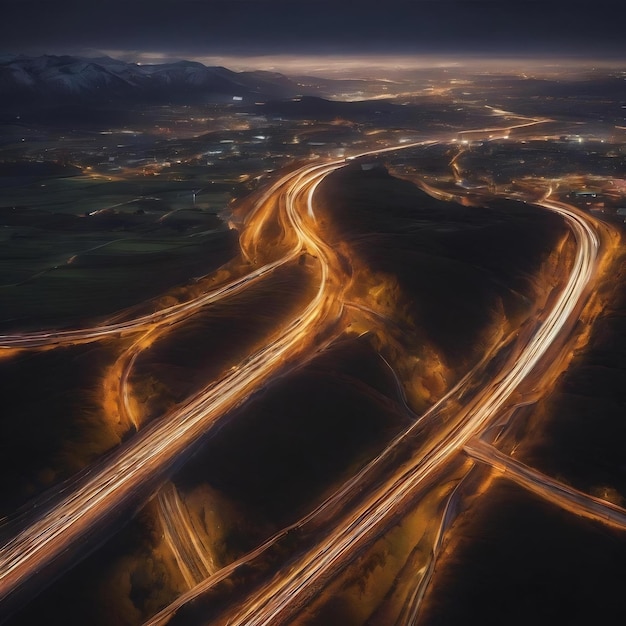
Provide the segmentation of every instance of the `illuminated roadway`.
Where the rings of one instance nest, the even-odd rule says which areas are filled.
[[[320,282],[316,295],[300,316],[290,322],[276,340],[247,359],[244,364],[230,371],[220,380],[211,384],[168,415],[148,426],[94,467],[54,507],[35,512],[34,519],[0,549],[0,598],[5,598],[70,546],[75,545],[81,537],[123,504],[130,502],[138,488],[171,465],[176,458],[203,435],[220,417],[240,404],[257,389],[267,382],[271,375],[291,358],[301,357],[303,351],[310,347],[319,326],[323,328],[340,318],[341,310],[336,292],[343,289],[338,281],[329,286],[329,252],[319,248],[319,239],[302,229],[300,216],[290,215],[297,238],[294,256],[305,249],[320,260]],[[305,167],[299,172],[286,176],[275,187],[283,193],[293,193],[307,186],[310,179],[314,180],[320,167]]]
[[[109,336],[120,336],[131,333],[145,332],[154,329],[156,325],[170,325],[189,316],[203,307],[240,292],[279,267],[294,259],[300,252],[303,241],[299,237],[297,246],[281,259],[266,264],[239,278],[189,301],[180,303],[127,321],[105,324],[83,329],[50,330],[13,334],[0,334],[0,349],[28,349],[53,345],[85,343],[105,338]],[[264,221],[262,211],[267,203],[276,195],[279,190],[293,175],[287,175],[269,187],[256,202],[253,210],[249,216],[248,221],[261,216],[245,234],[248,246],[253,245],[255,239],[260,239],[260,228]],[[242,244],[242,252],[246,255],[246,246]]]
[[[297,209],[295,199],[307,193],[310,204],[313,191],[326,175],[347,163],[342,159],[321,165],[307,166],[280,178],[257,203],[255,212],[259,213],[269,200],[283,203],[297,241],[287,258],[292,259],[305,250],[318,260],[320,274],[318,292],[302,313],[285,327],[281,335],[219,380],[210,384],[166,416],[150,424],[79,478],[74,485],[66,488],[59,502],[50,507],[45,496],[41,512],[36,505],[27,524],[0,549],[0,603],[62,553],[123,505],[130,503],[138,489],[168,467],[226,413],[242,403],[290,360],[302,363],[310,353],[323,348],[332,338],[316,342],[316,332],[336,326],[335,336],[342,331],[337,325],[342,313],[343,270],[332,249],[307,227]],[[250,282],[287,261],[281,259],[200,298],[132,321],[91,329],[34,333],[0,338],[1,346],[21,348],[55,344],[57,340],[86,341],[127,330],[144,330],[154,328],[153,322],[173,321],[216,299],[240,290]],[[401,146],[407,148],[421,143]]]
[[[432,480],[471,438],[486,428],[518,387],[562,334],[566,336],[576,317],[598,265],[600,241],[587,216],[567,205],[546,199],[540,205],[560,214],[570,225],[577,243],[577,253],[567,283],[541,325],[525,346],[513,364],[508,364],[494,382],[488,383],[480,396],[464,408],[440,438],[423,456],[417,455],[410,465],[401,467],[378,489],[334,526],[331,536],[304,555],[286,571],[224,617],[228,624],[253,625],[282,623],[289,619],[290,611],[295,612],[334,570],[342,566],[363,539],[370,534],[409,497],[431,484]],[[329,500],[346,497],[349,492],[357,489],[368,471],[406,436],[408,432],[402,435]],[[153,619],[149,624],[163,624],[184,603],[212,586],[213,581],[207,580]],[[310,190],[307,202],[309,214],[313,214],[311,205],[314,187]],[[467,381],[469,375],[449,394],[454,395]],[[328,500],[317,511],[331,504]],[[296,525],[305,524],[306,518]]]
[[[189,588],[193,587],[213,574],[217,571],[210,555],[210,551],[201,539],[190,518],[189,514],[176,489],[172,483],[168,483],[160,488],[156,498],[159,509],[159,518],[165,539]]]
[[[257,626],[282,623],[289,619],[290,612],[302,607],[312,592],[356,549],[362,540],[372,533],[409,496],[428,486],[433,479],[470,439],[488,426],[514,392],[563,333],[568,336],[599,263],[600,239],[585,215],[563,203],[544,200],[541,205],[559,214],[569,223],[577,243],[576,255],[567,283],[540,327],[530,339],[513,364],[502,372],[498,379],[489,383],[480,397],[462,412],[439,440],[422,456],[417,456],[408,467],[402,467],[356,509],[339,521],[326,541],[316,546],[298,559],[289,570],[267,584],[246,601],[227,614],[226,619],[229,626]]]
[[[164,418],[149,425],[92,469],[53,507],[38,511],[28,525],[0,549],[0,597],[6,597],[114,511],[131,500],[142,484],[168,468],[179,455],[201,436],[223,415],[241,403],[289,361],[299,360],[319,347],[314,340],[317,331],[337,325],[342,313],[342,270],[333,250],[318,237],[305,220],[314,219],[313,196],[317,187],[326,176],[350,161],[338,160],[326,164],[304,167],[280,179],[257,204],[257,208],[275,196],[285,205],[285,215],[298,239],[288,258],[294,258],[305,249],[319,261],[319,291],[301,314],[287,325],[279,337],[216,382],[209,385]],[[338,563],[408,495],[427,483],[468,441],[485,427],[563,331],[569,326],[596,268],[599,244],[598,237],[583,216],[566,205],[546,200],[542,205],[560,214],[570,223],[578,244],[576,258],[568,281],[552,310],[512,366],[454,421],[427,453],[408,466],[400,468],[358,508],[341,521],[328,541],[306,554],[294,568],[269,585],[231,616],[231,624],[268,624],[280,619],[281,614]],[[1,337],[0,342],[4,347],[31,347],[61,340],[81,341],[130,330],[145,329],[145,324],[166,319],[176,320],[215,299],[243,288],[252,279],[287,261],[283,258],[200,298],[133,321],[93,329]],[[425,145],[421,142],[366,152],[363,156]],[[298,209],[306,201],[306,213]]]
[[[574,514],[607,524],[626,531],[626,510],[612,503],[585,493],[552,478],[532,468],[501,452],[478,438],[467,443],[464,449],[470,457],[489,465],[503,473],[504,477],[508,478],[530,491]]]
[[[198,298],[162,309],[157,312],[138,317],[128,321],[120,322],[84,329],[54,330],[39,331],[9,335],[0,335],[0,349],[33,348],[59,344],[75,344],[95,341],[110,336],[119,336],[130,333],[146,331],[153,328],[155,324],[170,324],[183,319],[205,306],[216,302],[225,297],[233,295],[245,289],[255,280],[263,277],[293,258],[298,253],[294,251],[293,255],[265,265],[252,272]]]
[[[404,442],[410,439],[418,432],[424,423],[438,418],[445,405],[459,395],[472,379],[490,359],[493,353],[489,353],[449,391],[422,415],[417,418],[409,428],[399,434],[375,457],[358,472],[342,484],[340,488],[309,513],[289,526],[284,528],[252,551],[216,572],[213,576],[203,581],[187,592],[182,594],[162,611],[147,622],[145,626],[159,626],[166,623],[180,607],[209,590],[236,571],[242,564],[250,562],[259,557],[290,532],[304,527],[322,517],[328,518],[328,512],[345,510],[346,504],[352,496],[359,493],[364,485],[369,481],[376,480],[376,470],[400,448]],[[415,417],[413,411],[409,408],[410,414]],[[397,376],[394,370],[393,375]]]

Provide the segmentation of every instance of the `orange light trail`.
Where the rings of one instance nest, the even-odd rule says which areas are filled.
[[[561,215],[569,223],[577,242],[577,253],[568,281],[547,316],[512,364],[508,364],[495,380],[487,381],[478,397],[462,408],[451,424],[442,426],[440,436],[425,454],[416,454],[408,466],[401,467],[380,487],[348,514],[334,527],[332,535],[306,553],[276,580],[272,580],[240,606],[233,608],[226,617],[227,623],[233,626],[265,626],[284,622],[293,610],[302,605],[315,588],[343,563],[349,560],[349,555],[410,497],[427,487],[434,478],[470,439],[486,428],[505,406],[510,397],[558,341],[569,335],[599,264],[600,239],[587,217],[563,203],[546,203],[542,205]]]
[[[612,503],[585,493],[550,477],[502,453],[494,447],[479,439],[475,439],[467,443],[464,448],[470,457],[490,466],[502,474],[504,478],[510,479],[531,492],[560,507],[574,514],[607,524],[621,530],[626,530],[626,510]]]
[[[0,336],[0,346],[9,350],[88,341],[133,332],[146,332],[179,321],[204,306],[238,292],[306,250],[316,259],[319,267],[319,288],[308,306],[282,329],[280,336],[156,422],[151,423],[81,477],[53,504],[34,511],[30,522],[0,549],[0,597],[6,598],[113,512],[131,501],[143,484],[166,471],[197,439],[208,432],[223,415],[237,406],[289,364],[301,364],[341,333],[345,285],[343,266],[333,248],[324,242],[315,231],[314,194],[325,177],[356,159],[437,143],[432,140],[364,152],[352,157],[303,167],[280,178],[257,200],[249,221],[250,251],[254,251],[269,211],[277,211],[286,239],[288,227],[296,240],[285,255],[220,288],[195,299],[133,320],[87,329]],[[561,215],[569,224],[577,241],[577,253],[566,285],[534,335],[494,381],[485,381],[475,397],[444,425],[430,448],[399,468],[339,521],[332,536],[302,556],[294,566],[228,615],[229,623],[250,626],[283,622],[287,613],[336,568],[408,498],[426,487],[471,438],[483,431],[506,405],[514,392],[554,346],[570,331],[598,268],[600,241],[593,225],[584,215],[565,204],[544,200],[542,206]],[[376,459],[342,488],[334,498],[342,498],[360,487],[359,481],[378,463]],[[119,389],[123,392],[138,349],[132,345],[124,355],[124,379]],[[471,372],[446,396],[446,400],[463,397],[464,388],[471,380]],[[318,332],[330,329],[321,345]],[[434,415],[441,406],[438,402],[426,416]],[[385,457],[397,442],[393,442],[380,456]],[[126,402],[124,411],[133,414]]]

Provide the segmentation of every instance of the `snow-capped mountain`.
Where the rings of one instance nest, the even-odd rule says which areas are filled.
[[[3,104],[64,103],[115,101],[197,103],[207,102],[250,101],[291,97],[302,94],[302,87],[283,75],[270,72],[234,72],[222,67],[208,67],[196,62],[185,61],[156,65],[142,65],[120,61],[108,57],[84,58],[69,56],[49,56],[31,57],[11,55],[0,55],[0,93]]]

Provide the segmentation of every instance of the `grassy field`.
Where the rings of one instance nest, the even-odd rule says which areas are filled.
[[[236,236],[217,215],[228,205],[230,194],[221,186],[198,193],[195,205],[191,191],[201,189],[202,181],[147,180],[143,176],[124,180],[105,180],[101,177],[80,175],[72,177],[43,176],[36,179],[25,178],[3,188],[0,204],[0,293],[3,304],[0,320],[0,328],[5,331],[83,324],[95,316],[106,315],[156,296],[198,275],[203,275],[227,261],[236,254]]]

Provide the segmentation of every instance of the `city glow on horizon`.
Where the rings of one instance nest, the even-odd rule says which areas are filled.
[[[337,78],[369,78],[384,79],[380,72],[406,72],[437,69],[455,69],[468,68],[476,71],[505,72],[526,70],[538,74],[549,74],[565,69],[590,70],[598,68],[623,68],[623,62],[609,59],[580,59],[575,57],[539,55],[502,56],[455,54],[369,54],[343,53],[297,54],[223,55],[174,53],[155,51],[109,50],[82,52],[90,57],[102,54],[126,61],[141,64],[161,64],[185,60],[199,62],[207,66],[223,66],[234,71],[254,71],[261,70],[285,73],[302,73]]]

